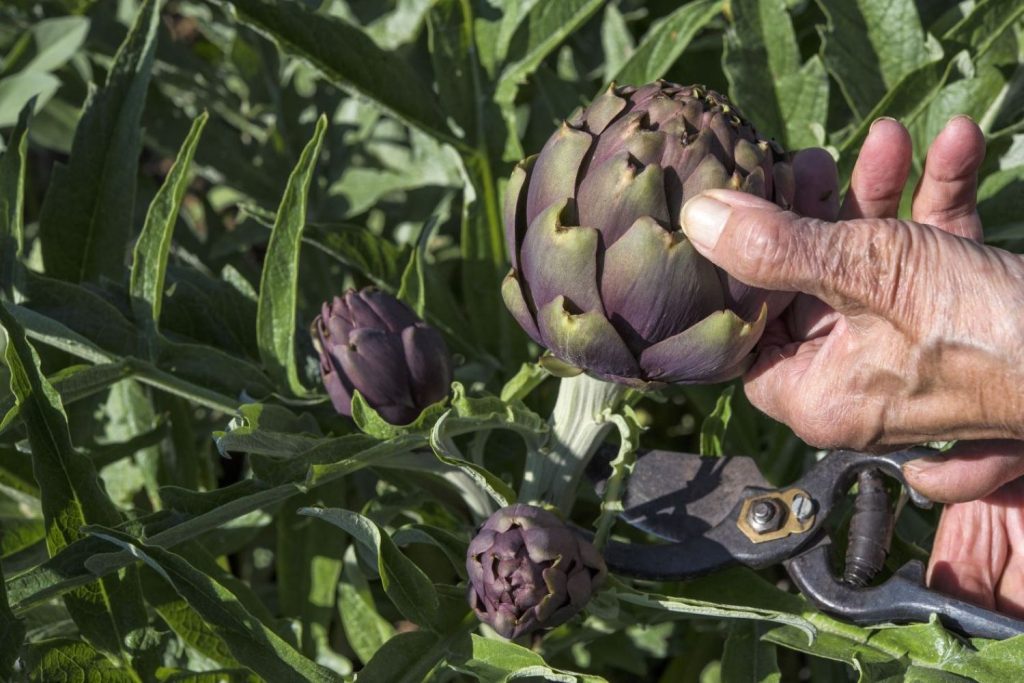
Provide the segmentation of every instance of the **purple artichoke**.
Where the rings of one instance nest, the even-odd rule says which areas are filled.
[[[405,425],[415,420],[424,408],[447,397],[452,379],[451,357],[440,333],[420,319],[411,309],[394,297],[374,288],[365,288],[359,291],[351,290],[323,305],[321,313],[312,324],[311,333],[320,358],[321,377],[336,410],[343,415],[350,416],[353,391],[357,389],[364,399],[388,422],[395,425]]]
[[[578,535],[555,515],[538,507],[518,504],[498,510],[487,520],[469,545],[466,562],[470,585],[469,601],[480,620],[490,625],[503,637],[513,638],[540,628],[552,628],[565,622],[581,610],[604,581],[607,571],[603,558],[593,545]]]
[[[709,188],[736,188],[768,199],[788,209],[792,202],[795,181],[782,148],[762,138],[725,97],[702,86],[683,86],[661,81],[641,87],[612,87],[562,125],[538,154],[518,164],[508,185],[505,206],[506,241],[513,267],[502,287],[505,304],[524,330],[557,358],[600,378],[642,388],[663,384],[724,381],[742,373],[767,321],[778,314],[793,296],[750,288],[719,270],[695,251],[679,227],[680,208],[687,199]]]

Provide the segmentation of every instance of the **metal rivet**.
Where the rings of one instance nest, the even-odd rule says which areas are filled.
[[[791,508],[793,514],[798,520],[803,521],[810,517],[813,511],[813,502],[808,498],[802,495],[797,495],[792,499]]]

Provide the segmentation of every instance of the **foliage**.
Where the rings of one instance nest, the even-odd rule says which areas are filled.
[[[789,149],[824,145],[838,157],[844,183],[872,120],[886,114],[906,123],[916,144],[915,177],[928,143],[952,114],[971,114],[988,136],[980,208],[991,243],[1021,252],[1024,242],[1024,1],[891,0],[281,0],[17,0],[0,6],[0,350],[0,547],[5,589],[0,595],[0,679],[158,681],[343,680],[378,681],[523,680],[589,681],[790,680],[807,671],[813,680],[1012,680],[1024,656],[1024,641],[969,642],[933,623],[867,630],[824,616],[783,586],[779,569],[728,572],[684,584],[610,582],[581,616],[535,640],[507,643],[479,625],[466,603],[465,548],[477,524],[514,500],[526,449],[543,445],[558,382],[534,364],[539,354],[504,309],[498,287],[506,271],[500,200],[514,163],[543,144],[558,122],[613,82],[640,84],[661,77],[724,91],[759,128]],[[347,288],[372,284],[403,299],[443,334],[457,361],[453,396],[407,427],[392,428],[365,404],[352,421],[335,414],[320,384],[308,327],[323,302]],[[751,454],[774,483],[791,482],[815,455],[781,426],[758,414],[732,386],[706,386],[627,397],[644,446],[696,452]],[[572,514],[577,524],[641,541],[640,533],[611,523],[614,504],[583,490]],[[935,514],[906,509],[894,563],[929,545]]]

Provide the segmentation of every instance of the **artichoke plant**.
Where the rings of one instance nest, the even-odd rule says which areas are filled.
[[[371,287],[357,291],[352,290],[323,304],[321,312],[311,325],[311,334],[319,355],[322,380],[336,410],[342,415],[351,416],[353,391],[357,391],[380,416],[393,425],[405,425],[415,420],[426,407],[447,397],[452,379],[451,358],[441,333],[423,321],[406,305],[391,295]]]
[[[579,536],[555,515],[539,507],[518,504],[496,511],[483,525],[469,545],[466,562],[470,585],[469,601],[480,620],[490,625],[503,637],[514,638],[537,629],[554,627],[563,623],[579,612],[604,581],[607,571],[603,558],[591,543]]]
[[[661,81],[641,87],[611,87],[586,108],[569,118],[537,154],[518,164],[508,184],[505,206],[506,241],[513,266],[501,289],[507,306],[524,330],[557,358],[596,377],[642,388],[668,383],[716,382],[741,374],[766,322],[781,311],[793,295],[750,288],[719,270],[695,251],[680,229],[680,209],[687,199],[707,189],[731,187],[790,207],[795,185],[786,155],[775,142],[762,138],[725,97],[702,86],[683,86]]]

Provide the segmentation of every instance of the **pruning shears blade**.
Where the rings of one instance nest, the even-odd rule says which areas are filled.
[[[676,542],[699,537],[718,525],[729,515],[748,487],[769,488],[753,459],[744,456],[704,457],[694,454],[652,450],[639,457],[628,480],[620,518],[630,525],[663,539]],[[600,493],[610,472],[609,463],[616,453],[615,448],[602,448],[595,457],[588,473]]]

